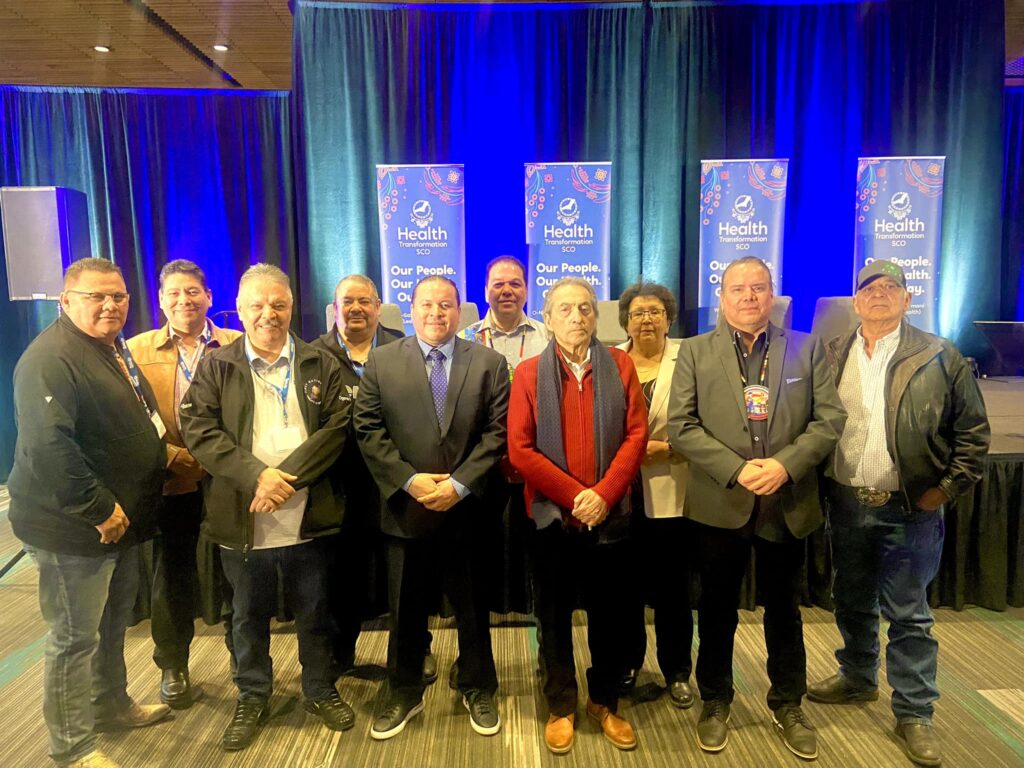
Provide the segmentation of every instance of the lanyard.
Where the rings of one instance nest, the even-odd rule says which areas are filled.
[[[737,359],[739,366],[741,381],[745,389],[748,385],[748,381],[746,367],[740,345],[741,343],[739,334],[737,332],[734,336],[734,347],[737,353]],[[763,353],[763,357],[760,369],[758,386],[765,387],[768,362],[768,355],[770,343],[766,333]]]
[[[289,427],[289,421],[287,407],[288,396],[290,389],[292,369],[294,361],[294,344],[289,340],[290,351],[289,352],[289,362],[286,372],[284,385],[280,387],[269,381],[253,366],[253,361],[250,361],[250,366],[255,376],[265,385],[270,388],[278,395],[281,400],[282,406],[282,413],[285,427]]]
[[[116,340],[114,354],[123,372],[127,374],[127,378],[135,393],[139,402],[151,417],[154,411],[146,401],[145,394],[141,384],[140,377],[137,366],[126,344],[123,334],[119,334]]]
[[[198,365],[203,359],[207,350],[207,342],[201,339],[196,341],[199,348],[198,353],[198,357],[195,362],[195,365],[191,371],[184,361],[180,346],[176,342],[177,352],[178,366],[189,385],[192,380],[193,372]]]

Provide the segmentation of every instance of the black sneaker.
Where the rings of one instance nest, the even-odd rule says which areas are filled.
[[[351,706],[340,698],[336,691],[332,691],[328,696],[320,699],[304,699],[303,706],[306,711],[320,718],[327,728],[336,731],[344,731],[353,727],[355,720],[355,714]]]
[[[226,751],[239,751],[249,746],[254,739],[260,727],[267,719],[269,712],[268,702],[261,699],[242,699],[237,701],[233,716],[222,737],[222,748]]]
[[[794,754],[806,760],[815,760],[818,755],[815,731],[798,705],[785,705],[773,712],[773,720],[782,737],[787,748]]]
[[[493,735],[500,731],[501,722],[497,707],[491,694],[482,690],[473,690],[466,693],[463,697],[463,704],[469,712],[471,726],[476,733],[486,736]]]
[[[425,706],[422,698],[412,706],[397,699],[391,699],[381,714],[373,723],[370,734],[374,740],[384,740],[392,738],[403,731],[408,721],[421,712]]]
[[[730,716],[730,704],[723,700],[711,700],[704,702],[697,727],[698,743],[702,751],[715,753],[724,749],[728,741],[728,723]]]

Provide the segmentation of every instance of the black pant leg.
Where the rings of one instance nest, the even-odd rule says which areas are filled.
[[[270,654],[270,622],[276,611],[277,595],[277,566],[273,550],[252,550],[245,556],[240,551],[221,548],[221,561],[225,577],[232,587],[232,633],[237,669],[234,676],[240,699],[252,698],[266,700],[271,696],[273,685],[272,660]]]
[[[693,527],[688,519],[679,517],[657,519],[645,518],[641,526],[640,548],[644,554],[646,586],[654,612],[654,621],[658,663],[667,684],[679,680],[688,680],[692,671],[692,648],[694,625],[689,594],[689,584],[695,550],[693,543]]]
[[[572,634],[572,614],[577,602],[576,582],[578,551],[570,540],[570,536],[556,523],[534,532],[532,539],[532,557],[534,600],[534,612],[539,625],[538,638],[543,692],[551,714],[565,716],[575,713],[578,696]]]
[[[489,557],[490,548],[477,546],[491,529],[490,521],[482,520],[476,508],[470,507],[449,512],[453,517],[441,532],[439,552],[443,569],[445,591],[454,608],[459,642],[458,671],[458,689],[465,692],[475,689],[495,693],[498,685],[491,640],[489,603],[490,583],[486,576],[488,568],[493,567],[493,558]]]
[[[774,711],[783,704],[799,705],[806,692],[806,657],[800,608],[801,577],[804,560],[804,540],[791,539],[782,543],[754,539],[756,557],[757,579],[765,609],[764,630],[768,658],[767,669],[771,685],[767,698],[768,707]]]
[[[696,678],[701,697],[704,701],[719,700],[731,701],[734,693],[733,687],[732,664],[735,632],[737,627],[740,588],[749,560],[751,545],[750,537],[742,532],[694,523],[697,530],[698,561],[701,580],[701,594],[698,610],[699,647],[696,668]]]
[[[196,551],[202,512],[202,495],[198,492],[164,497],[164,506],[158,518],[160,533],[154,541],[154,566],[151,605],[151,630],[154,643],[154,662],[162,669],[187,669],[190,645],[194,636],[194,622],[198,601],[198,573]]]
[[[339,534],[329,537],[324,541],[328,562],[329,606],[332,619],[332,646],[339,673],[352,664],[354,660],[357,641],[362,628],[362,623],[369,610],[370,569],[377,533],[367,528],[360,520],[344,527]]]
[[[425,687],[422,675],[424,640],[427,636],[428,601],[432,594],[430,574],[440,566],[430,555],[433,548],[431,539],[407,539],[388,536],[386,540],[388,564],[390,622],[390,632],[388,650],[388,677],[392,695],[400,697],[409,704],[418,702],[422,697]]]
[[[582,566],[577,572],[588,622],[588,642],[592,664],[587,673],[589,697],[595,702],[616,711],[618,700],[618,684],[628,659],[628,641],[636,627],[625,618],[623,607],[628,606],[633,583],[617,577],[628,568],[629,545],[626,541],[604,544],[591,540],[585,546],[582,553]]]

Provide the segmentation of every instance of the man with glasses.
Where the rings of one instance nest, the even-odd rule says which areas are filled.
[[[766,699],[775,725],[789,751],[807,760],[818,756],[816,734],[800,707],[806,691],[806,658],[800,610],[801,575],[805,557],[803,540],[823,522],[818,498],[817,467],[833,449],[846,418],[829,372],[823,344],[816,337],[776,327],[769,321],[774,297],[769,267],[759,258],[745,257],[732,262],[722,274],[721,319],[716,330],[682,341],[673,378],[668,415],[669,444],[691,462],[685,501],[696,530],[701,589],[698,616],[700,643],[695,674],[703,703],[697,729],[699,748],[718,753],[727,745],[730,708],[734,695],[732,662],[741,584],[754,548],[758,571],[756,580],[764,603],[764,627],[770,688]]]
[[[141,378],[121,334],[130,303],[121,271],[109,260],[90,258],[76,261],[66,270],[60,317],[31,343],[17,364],[14,379],[15,416],[18,432],[14,466],[9,479],[11,525],[39,569],[39,602],[48,630],[45,652],[43,712],[49,733],[50,755],[60,765],[103,767],[116,764],[97,750],[97,732],[150,725],[164,718],[171,710],[165,705],[138,705],[128,696],[123,637],[136,599],[140,569],[139,544],[155,536],[167,452],[161,440],[165,429],[149,385]]]
[[[167,323],[159,328],[136,335],[127,342],[142,375],[153,389],[157,408],[165,427],[166,465],[163,508],[158,521],[160,532],[154,543],[154,566],[151,611],[151,629],[154,642],[154,661],[161,670],[160,699],[174,709],[188,709],[199,694],[191,685],[188,665],[199,587],[196,555],[202,511],[202,495],[199,483],[205,474],[181,439],[178,408],[206,351],[228,344],[240,335],[238,331],[218,328],[206,317],[213,300],[203,270],[191,261],[181,259],[169,262],[159,271],[159,302]],[[226,622],[226,643],[231,648],[230,621]]]
[[[991,436],[984,405],[967,363],[950,341],[916,329],[904,319],[912,300],[901,266],[879,259],[860,270],[853,305],[861,326],[828,344],[829,360],[849,420],[826,471],[835,617],[845,645],[836,651],[839,673],[809,687],[808,698],[824,703],[841,704],[877,700],[880,614],[889,623],[886,662],[897,735],[913,762],[930,767],[941,764],[941,750],[932,725],[933,703],[939,696],[936,681],[938,643],[930,631],[934,621],[927,599],[927,588],[939,569],[944,535],[944,507],[978,482]]]

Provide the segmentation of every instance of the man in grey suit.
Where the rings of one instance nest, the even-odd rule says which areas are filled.
[[[455,610],[459,644],[458,686],[475,732],[491,736],[500,730],[500,717],[493,698],[497,688],[481,559],[482,549],[472,546],[483,518],[481,506],[491,476],[505,451],[509,380],[505,357],[485,346],[456,338],[461,302],[456,285],[444,277],[428,277],[419,282],[413,292],[412,315],[416,335],[371,350],[357,396],[354,420],[356,434],[367,465],[381,492],[381,529],[387,545],[391,632],[388,651],[389,699],[370,731],[374,739],[388,739],[398,734],[423,707],[423,643],[429,610],[431,574],[442,569],[446,592]]]
[[[682,341],[672,382],[667,431],[672,448],[691,461],[686,506],[695,523],[702,591],[698,612],[700,644],[695,675],[704,705],[698,724],[698,742],[703,751],[718,752],[727,745],[730,705],[733,697],[732,656],[740,590],[752,546],[756,552],[771,686],[766,700],[786,745],[794,754],[809,760],[817,756],[816,734],[799,706],[806,691],[806,662],[799,603],[801,567],[804,561],[804,538],[820,525],[822,516],[818,500],[816,469],[835,446],[845,419],[822,344],[816,337],[776,327],[769,322],[773,298],[770,268],[758,258],[746,257],[731,263],[722,276],[721,319],[716,330]]]

